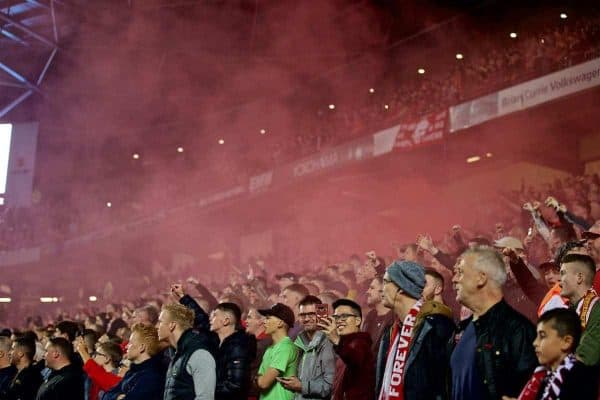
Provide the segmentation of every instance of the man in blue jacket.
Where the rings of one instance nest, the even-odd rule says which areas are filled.
[[[130,361],[130,368],[124,376],[121,382],[103,395],[102,400],[162,400],[163,396],[165,377],[161,371],[160,358],[155,356],[158,352],[159,347],[157,331],[155,327],[137,324],[132,327],[132,331],[127,348],[126,358]]]

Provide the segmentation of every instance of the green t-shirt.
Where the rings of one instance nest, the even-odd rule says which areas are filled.
[[[298,359],[297,349],[289,337],[284,337],[279,343],[269,346],[265,352],[258,371],[260,375],[264,374],[268,368],[273,368],[281,371],[280,377],[296,376],[297,366],[297,357]],[[267,391],[261,393],[260,400],[292,400],[294,396],[294,392],[287,390],[277,381]]]

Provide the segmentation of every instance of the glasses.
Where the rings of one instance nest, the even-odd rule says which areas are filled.
[[[334,314],[331,316],[335,321],[342,320],[346,320],[351,317],[357,317],[357,315],[353,314]]]
[[[308,312],[306,313],[299,313],[298,315],[300,319],[311,318],[316,318],[317,316],[318,315],[314,312]]]
[[[94,352],[93,355],[93,357],[100,356],[107,358],[108,358],[107,355],[99,352]]]

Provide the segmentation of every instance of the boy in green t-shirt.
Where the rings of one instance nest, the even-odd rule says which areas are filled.
[[[284,304],[278,303],[267,309],[257,310],[260,314],[266,317],[264,325],[265,329],[265,333],[271,336],[273,343],[265,352],[256,377],[256,383],[261,392],[260,397],[261,400],[292,400],[294,396],[294,392],[285,389],[278,379],[284,377],[295,376],[297,367],[297,349],[287,334],[290,327],[294,325],[295,319],[294,312]]]

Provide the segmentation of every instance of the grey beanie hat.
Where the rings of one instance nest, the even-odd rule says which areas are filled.
[[[416,299],[421,298],[423,289],[425,285],[425,271],[423,267],[415,262],[397,260],[388,266],[386,271],[390,280],[408,295]]]

